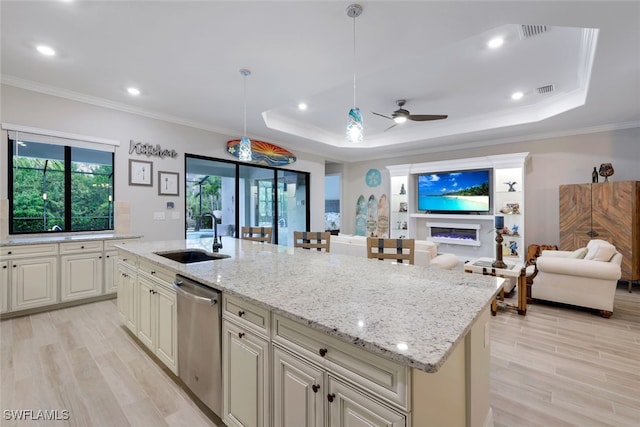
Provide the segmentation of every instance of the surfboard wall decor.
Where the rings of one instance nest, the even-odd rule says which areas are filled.
[[[379,199],[377,209],[377,237],[382,238],[389,238],[389,202],[386,194],[382,194]]]
[[[367,237],[377,237],[377,231],[378,209],[378,205],[375,194],[371,194],[368,200],[367,207],[367,211],[366,232]]]
[[[367,218],[367,203],[363,195],[360,195],[357,200],[356,205],[355,231],[355,234],[359,236],[366,236]]]
[[[251,140],[251,160],[247,162],[257,164],[268,166],[281,166],[291,164],[295,162],[296,158],[294,154],[287,150],[271,143],[257,140]],[[227,152],[233,156],[239,159],[239,151],[240,139],[235,139],[227,142]]]

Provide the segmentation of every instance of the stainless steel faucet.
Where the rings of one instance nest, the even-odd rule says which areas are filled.
[[[219,239],[217,229],[218,222],[218,218],[214,215],[210,213],[205,213],[201,215],[203,216],[201,217],[210,217],[212,220],[214,232],[213,240],[212,251],[213,252],[217,253],[221,249],[223,248],[221,237]]]

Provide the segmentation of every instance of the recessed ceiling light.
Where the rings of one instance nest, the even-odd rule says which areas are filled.
[[[494,49],[499,47],[504,43],[504,39],[501,37],[497,37],[492,39],[487,43],[487,45],[488,47]]]
[[[56,54],[55,49],[54,51],[51,47],[43,45],[38,45],[37,48],[38,52],[46,56],[52,56]]]
[[[129,87],[127,90],[129,94],[136,96],[140,94],[140,90],[134,87]]]
[[[308,106],[306,103],[302,102],[298,104],[298,107],[299,109],[304,111],[305,110],[309,107]]]
[[[518,100],[522,98],[524,94],[521,92],[514,92],[511,96],[512,99],[514,100]]]

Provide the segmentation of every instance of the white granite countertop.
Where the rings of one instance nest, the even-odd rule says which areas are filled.
[[[0,246],[28,245],[52,243],[75,242],[80,241],[103,240],[112,240],[138,238],[143,237],[140,235],[134,235],[110,233],[104,233],[86,234],[72,234],[62,235],[58,234],[46,235],[30,236],[14,237],[0,241]]]
[[[495,296],[503,279],[457,271],[440,270],[436,267],[423,267],[385,262],[378,260],[264,244],[224,237],[222,252],[232,256],[226,259],[188,264],[180,264],[153,253],[188,248],[199,248],[210,250],[212,239],[185,240],[131,243],[121,249],[229,294],[235,295],[332,336],[402,364],[428,372],[436,372],[444,363],[458,342],[462,340],[476,319]]]

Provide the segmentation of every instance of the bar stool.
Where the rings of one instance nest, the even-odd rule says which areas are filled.
[[[298,231],[294,231],[294,247],[298,247],[308,249],[316,248],[319,252],[323,250],[323,248],[325,252],[330,252],[330,232],[316,232]]]

